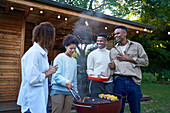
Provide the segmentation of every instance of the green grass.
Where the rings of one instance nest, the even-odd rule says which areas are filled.
[[[142,84],[141,87],[143,95],[148,95],[152,98],[153,102],[142,103],[141,106],[141,113],[170,113],[170,85],[162,84]],[[125,113],[130,113],[128,104],[125,108]]]

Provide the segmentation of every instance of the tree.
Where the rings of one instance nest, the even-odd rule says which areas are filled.
[[[129,19],[133,16],[137,16],[137,19],[135,20],[134,21],[153,26],[155,26],[155,28],[151,34],[150,33],[146,33],[138,36],[129,37],[130,39],[141,43],[144,47],[149,57],[150,63],[149,67],[145,68],[143,68],[143,71],[148,72],[150,72],[158,76],[158,80],[163,78],[166,80],[170,81],[170,69],[169,71],[170,63],[170,46],[169,37],[168,33],[170,28],[170,22],[169,18],[170,14],[170,6],[169,8],[170,1],[168,0],[101,0],[101,3],[97,0],[79,0],[81,1],[75,0],[57,0],[61,2],[65,1],[65,2],[71,5],[72,5],[103,13],[105,13],[105,10],[108,9],[112,12],[110,15],[113,16]]]

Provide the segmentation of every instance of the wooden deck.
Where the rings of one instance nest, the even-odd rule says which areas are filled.
[[[16,103],[16,101],[11,101],[7,102],[0,102],[0,113],[22,113],[20,112],[20,108]],[[151,99],[151,97],[146,95],[143,95],[142,100],[141,98],[141,102],[146,101],[150,101]],[[51,104],[49,101],[49,108],[51,111]],[[75,110],[72,111],[75,112]]]

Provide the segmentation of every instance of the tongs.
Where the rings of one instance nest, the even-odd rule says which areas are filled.
[[[75,91],[72,87],[70,90],[70,91],[72,95],[76,101],[81,100],[82,100],[81,96],[77,93]]]

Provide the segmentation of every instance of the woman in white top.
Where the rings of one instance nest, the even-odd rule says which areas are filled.
[[[50,49],[48,48],[53,47],[55,39],[55,29],[53,25],[51,23],[47,22],[43,22],[36,26],[33,31],[33,35],[32,42],[34,43],[32,47],[25,53],[21,60],[22,74],[22,81],[18,98],[17,103],[17,104],[21,106],[21,112],[24,113],[24,112],[29,113],[47,113],[48,92],[48,76],[56,72],[57,68],[58,68],[57,65],[54,66],[50,68],[49,66],[48,59],[48,55],[47,57],[48,52],[47,49]]]

